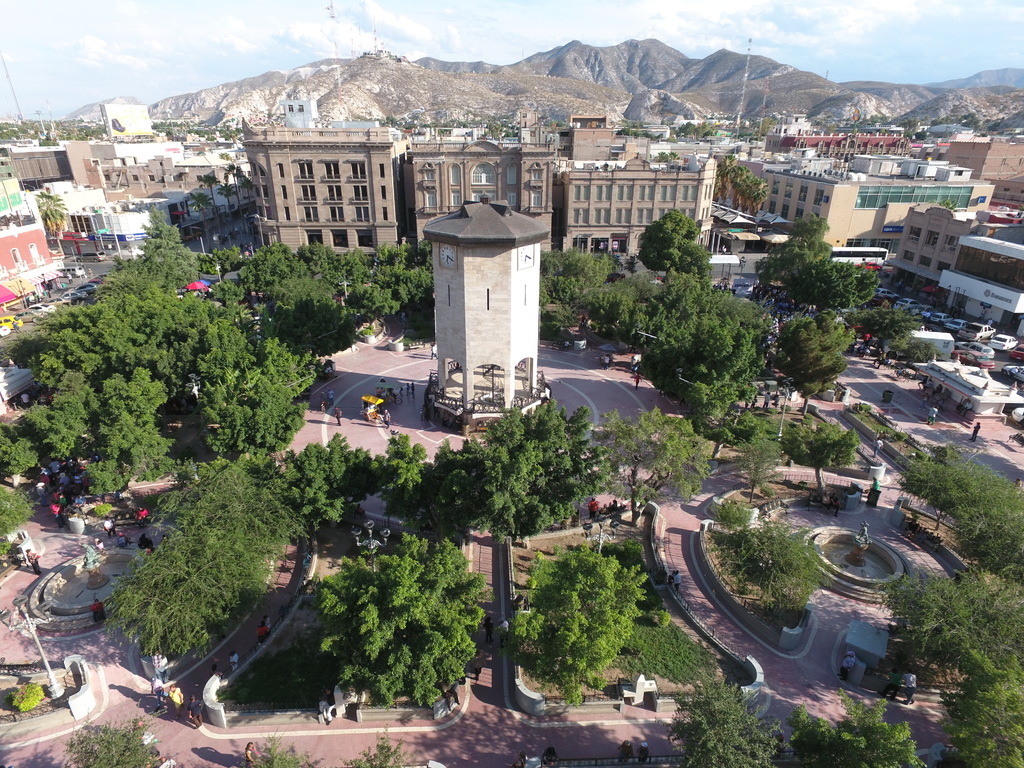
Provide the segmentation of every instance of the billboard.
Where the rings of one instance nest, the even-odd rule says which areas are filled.
[[[145,136],[154,135],[147,105],[116,104],[100,104],[108,135],[112,138],[127,136]]]
[[[0,182],[0,215],[5,215],[14,213],[17,208],[21,207],[24,202],[24,196],[20,189],[19,183],[17,179],[5,179]]]

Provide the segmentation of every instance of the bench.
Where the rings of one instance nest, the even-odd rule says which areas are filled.
[[[767,502],[759,508],[759,514],[762,519],[771,519],[774,514],[782,510],[787,515],[789,511],[788,503],[782,499],[774,499]]]
[[[634,683],[619,683],[619,689],[624,701],[630,700],[633,705],[643,701],[646,694],[651,693],[657,696],[657,685],[656,681],[646,679],[644,675],[640,674]]]

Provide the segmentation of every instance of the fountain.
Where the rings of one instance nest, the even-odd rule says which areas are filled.
[[[831,588],[838,593],[864,600],[881,602],[881,591],[886,584],[899,578],[909,569],[901,555],[893,548],[882,542],[870,538],[867,532],[867,523],[863,523],[858,533],[836,526],[830,526],[814,529],[809,537],[821,559],[823,569],[831,579]]]
[[[98,551],[91,545],[87,544],[85,547],[85,554],[82,568],[89,573],[86,588],[94,591],[104,586],[109,581],[109,577],[103,573],[100,568],[101,562],[101,557]]]

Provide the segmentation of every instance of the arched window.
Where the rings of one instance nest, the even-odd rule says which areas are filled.
[[[450,183],[453,185],[461,185],[461,166],[457,165],[452,165],[450,168]]]
[[[482,163],[477,165],[473,168],[471,180],[473,185],[494,185],[496,182],[496,173],[494,167],[487,163]]]
[[[30,257],[33,263],[37,265],[41,265],[44,261],[38,251],[36,244],[30,242],[29,249]]]
[[[25,264],[23,261],[18,248],[12,248],[11,251],[12,259],[14,263],[16,268],[20,270],[25,268]]]

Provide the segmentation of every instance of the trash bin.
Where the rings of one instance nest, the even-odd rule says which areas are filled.
[[[872,507],[876,507],[880,496],[881,490],[879,489],[871,489],[868,491],[866,505]]]
[[[586,340],[575,340],[574,343],[574,349],[578,351],[586,349],[587,345]]]
[[[891,403],[894,395],[894,391],[890,389],[883,390],[882,399],[882,403]]]
[[[864,490],[862,486],[857,483],[850,483],[847,493],[844,508],[847,511],[854,510],[860,501]]]

